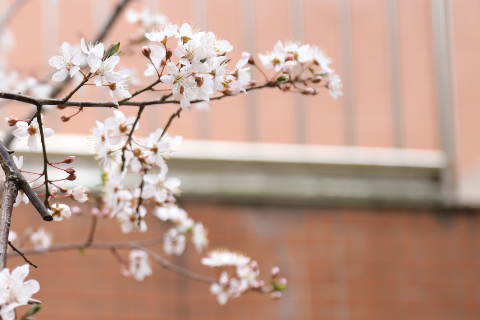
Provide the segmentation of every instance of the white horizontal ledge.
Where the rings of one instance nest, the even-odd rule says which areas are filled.
[[[168,155],[172,159],[187,159],[237,161],[312,164],[331,164],[377,166],[432,168],[442,168],[446,162],[442,151],[434,150],[400,149],[387,148],[306,145],[265,143],[188,140],[184,140],[178,148],[177,152]],[[50,138],[46,140],[48,153],[53,154],[84,156],[90,156],[89,135],[56,134]],[[29,152],[26,141],[15,141],[12,148],[20,152]]]
[[[445,160],[442,152],[433,150],[422,150],[281,144],[186,140],[178,148],[178,152],[170,154],[170,158],[167,162],[170,169],[169,176],[179,177],[182,181],[182,199],[230,201],[245,203],[310,204],[349,205],[435,206],[441,203],[440,182],[440,170],[444,167]],[[78,180],[69,184],[73,186],[80,184],[84,185],[97,192],[101,183],[100,170],[90,153],[89,137],[80,135],[57,134],[47,140],[47,149],[52,160],[61,161],[63,156],[76,155],[75,167],[78,174]],[[15,142],[12,148],[19,155],[25,155],[25,168],[37,167],[41,170],[41,154],[39,150],[33,154],[28,151],[26,141]]]

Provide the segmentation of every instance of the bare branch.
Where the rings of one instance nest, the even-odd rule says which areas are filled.
[[[45,182],[45,198],[44,202],[46,207],[50,209],[49,199],[50,197],[50,192],[48,184],[49,183],[48,176],[48,165],[49,163],[47,155],[45,139],[43,128],[43,123],[41,111],[42,111],[42,107],[40,104],[37,108],[37,119],[39,127],[41,143],[42,145],[42,150],[44,166],[44,173],[43,171]]]
[[[12,175],[17,182],[20,189],[22,189],[29,199],[32,204],[40,214],[45,221],[51,221],[54,219],[50,214],[37,195],[30,186],[27,181],[20,172],[16,166],[11,156],[9,150],[5,146],[1,140],[0,143],[0,162],[6,176]]]
[[[0,270],[3,270],[6,266],[6,258],[8,243],[8,237],[10,228],[11,218],[14,203],[18,193],[18,189],[16,183],[14,175],[13,176],[11,173],[6,176],[5,184],[0,213]]]
[[[37,268],[37,265],[33,263],[29,260],[27,259],[25,255],[14,246],[11,242],[12,241],[8,241],[8,243],[14,252],[17,252],[25,261],[26,262],[30,265],[36,268]]]

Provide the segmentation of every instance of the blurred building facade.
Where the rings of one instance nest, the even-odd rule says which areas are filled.
[[[168,163],[172,174],[183,179],[182,206],[209,229],[212,249],[221,246],[244,252],[259,261],[264,278],[272,266],[278,265],[289,280],[289,286],[280,302],[256,294],[232,300],[220,308],[205,285],[194,283],[155,266],[153,276],[138,284],[121,276],[114,257],[95,251],[55,253],[35,258],[40,267],[31,274],[43,285],[38,297],[46,304],[38,319],[117,318],[214,319],[478,319],[480,315],[480,244],[478,207],[480,200],[480,152],[475,143],[480,131],[477,121],[479,97],[474,87],[480,61],[475,56],[480,38],[480,3],[472,0],[424,0],[410,1],[388,0],[174,0],[133,1],[130,7],[140,10],[145,6],[168,16],[170,22],[190,22],[228,39],[235,48],[231,54],[234,62],[245,50],[255,55],[271,50],[277,40],[293,39],[321,46],[333,58],[333,67],[344,81],[345,96],[335,101],[326,91],[312,98],[268,89],[210,103],[210,112],[194,108],[173,123],[171,130],[187,140]],[[10,24],[17,43],[10,59],[14,68],[41,78],[52,71],[46,60],[57,52],[62,42],[78,43],[82,37],[93,39],[118,1],[110,0],[60,0],[56,7],[46,0],[29,0]],[[51,153],[60,157],[76,154],[79,182],[95,190],[100,178],[94,162],[89,156],[85,138],[96,119],[110,117],[111,110],[87,110],[66,124],[59,121],[62,111],[48,110],[47,125],[59,133],[46,143]],[[15,214],[12,229],[41,225],[55,232],[55,243],[81,241],[88,230],[89,217],[76,217],[62,224],[44,226],[29,206],[21,206]],[[140,124],[144,135],[164,125],[176,106],[149,107]],[[105,42],[127,42],[137,28],[121,18]],[[214,276],[218,275],[198,264],[200,256],[189,247],[184,257],[170,259],[177,264]],[[101,221],[98,241],[121,241],[127,237],[121,235],[114,221]],[[145,60],[126,51],[122,59],[123,66],[144,72]],[[108,92],[89,88],[79,93],[84,99],[109,100]],[[31,112],[28,107],[11,104],[0,108],[0,116]],[[163,227],[151,219],[148,233],[161,234]],[[26,159],[27,165],[36,166],[38,153]],[[23,142],[13,146],[19,153],[27,151]],[[136,109],[125,107],[121,110],[133,116]],[[2,9],[14,1],[1,0]]]

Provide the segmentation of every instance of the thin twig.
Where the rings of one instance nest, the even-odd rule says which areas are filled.
[[[86,242],[85,245],[87,247],[92,243],[96,229],[96,226],[98,221],[98,217],[95,215],[93,215],[92,218],[92,222],[89,234]]]
[[[142,113],[145,108],[144,106],[141,106],[138,111],[137,116],[134,122],[129,134],[126,142],[123,148],[122,149],[122,164],[121,169],[122,173],[125,167],[126,158],[125,157],[125,153],[128,146],[131,141],[132,137]]]
[[[175,117],[180,117],[180,113],[183,109],[184,108],[179,108],[176,112],[171,115],[166,125],[163,130],[162,135],[161,133],[160,139],[162,138],[167,131],[172,122]]]
[[[42,111],[42,105],[38,105],[37,110],[37,121],[39,126],[40,136],[42,146],[42,150],[44,166],[44,171],[45,187],[46,193],[44,202],[46,207],[50,209],[51,209],[50,204],[49,205],[50,192],[48,184],[49,183],[48,176],[48,163],[49,163],[47,155],[45,139],[43,128],[43,123],[41,111]]]
[[[28,259],[27,259],[25,255],[12,244],[11,241],[8,241],[8,243],[13,250],[13,251],[18,253],[25,261],[26,262],[32,266],[36,268],[37,268],[37,265],[33,263]]]

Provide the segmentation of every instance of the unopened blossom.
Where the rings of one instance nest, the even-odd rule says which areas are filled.
[[[151,275],[152,273],[151,267],[149,266],[148,259],[148,254],[141,250],[132,250],[129,255],[130,262],[129,267],[130,274],[138,281],[143,281],[145,277]]]
[[[26,121],[18,121],[16,125],[17,129],[12,132],[13,136],[20,138],[24,138],[28,137],[28,144],[30,151],[34,152],[37,148],[38,142],[37,140],[40,136],[40,131],[38,123],[37,118],[34,118],[29,126]],[[54,130],[50,128],[43,128],[44,137],[47,138],[51,137],[54,133]],[[42,117],[43,119],[43,114]]]
[[[148,76],[157,75],[157,71],[160,72],[160,68],[162,60],[165,58],[166,52],[164,48],[157,45],[155,45],[150,47],[151,51],[150,56],[150,61],[153,63],[148,63],[147,66],[147,70],[145,70],[144,75]]]
[[[286,53],[281,42],[282,41],[278,41],[276,45],[274,47],[274,51],[271,53],[266,54],[268,55],[259,54],[259,57],[261,61],[265,68],[269,69],[274,68],[277,72],[281,70],[285,61],[286,55]]]
[[[71,198],[79,202],[84,202],[88,200],[88,195],[87,197],[88,189],[88,188],[82,186],[78,186],[73,189],[70,195]]]
[[[204,248],[208,246],[209,240],[208,242],[207,235],[208,233],[201,222],[197,222],[194,227],[192,233],[192,242],[194,243],[195,247],[198,252],[202,252]]]
[[[343,96],[343,90],[342,92],[343,87],[341,79],[337,74],[333,74],[329,76],[328,88],[329,92],[332,97],[336,99],[339,97]]]
[[[88,55],[87,62],[90,67],[90,72],[95,75],[95,82],[94,80],[96,86],[102,86],[103,82],[103,76],[110,83],[116,83],[122,80],[122,76],[117,72],[114,69],[120,60],[119,56],[114,56],[110,57],[105,60],[103,60],[94,53],[93,52]]]
[[[64,219],[65,218],[70,218],[71,214],[71,212],[70,207],[64,204],[61,204],[57,203],[53,205],[51,210],[49,210],[49,211],[52,216],[54,221],[60,221]]]
[[[39,283],[35,280],[24,281],[29,272],[29,265],[25,264],[14,269],[11,274],[8,268],[3,269],[0,273],[0,315],[3,320],[15,320],[15,308],[23,305],[27,305],[29,300],[33,294],[38,292],[40,289]]]
[[[56,55],[49,59],[49,64],[58,70],[52,77],[52,81],[61,82],[66,78],[69,73],[72,78],[79,69],[80,71],[81,57],[80,53],[74,53],[73,47],[67,42],[63,42],[61,49],[64,56]]]
[[[35,250],[41,251],[45,251],[51,246],[52,238],[52,234],[47,232],[43,228],[39,228],[36,232],[32,233],[29,238],[30,242],[32,243]]]
[[[201,258],[201,264],[212,267],[231,266],[235,266],[244,265],[250,262],[250,258],[237,253],[224,250],[216,250],[210,252],[208,257]]]
[[[14,242],[18,239],[18,235],[15,231],[11,230],[10,229],[8,236],[8,241],[13,243]]]

